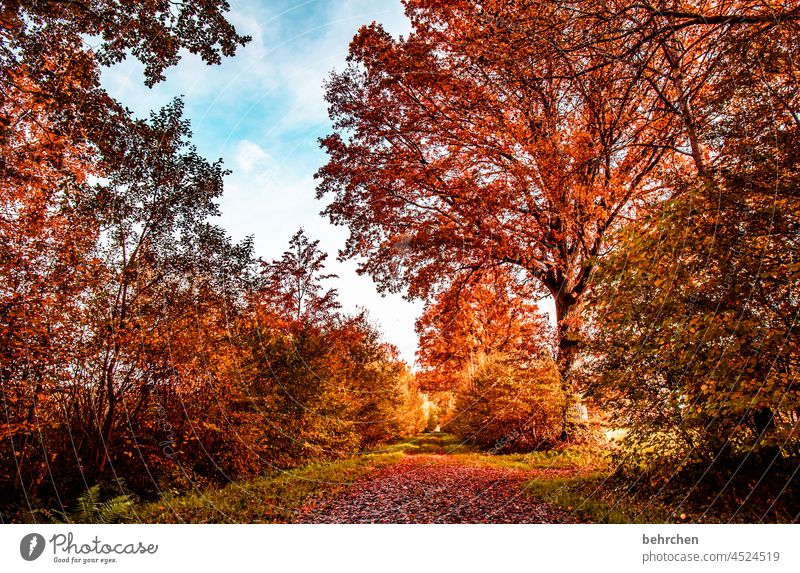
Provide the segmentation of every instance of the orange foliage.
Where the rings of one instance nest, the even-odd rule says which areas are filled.
[[[439,295],[435,302],[428,305],[417,323],[420,338],[418,359],[423,368],[421,375],[426,390],[439,390],[456,388],[464,375],[470,375],[479,361],[486,356],[501,353],[509,360],[520,363],[543,357],[552,357],[554,349],[552,337],[546,317],[542,316],[535,302],[536,291],[529,281],[520,281],[506,266],[471,275],[466,282],[453,285]]]

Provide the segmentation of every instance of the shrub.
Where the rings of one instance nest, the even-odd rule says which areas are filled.
[[[506,360],[501,354],[484,360],[475,373],[456,394],[456,413],[446,428],[465,440],[489,449],[494,453],[529,451],[553,445],[558,440],[562,425],[564,398],[556,365],[551,361],[537,361],[526,364]]]

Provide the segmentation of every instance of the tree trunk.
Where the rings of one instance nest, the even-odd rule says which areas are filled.
[[[25,429],[21,434],[22,438],[18,448],[18,453],[17,470],[14,485],[14,490],[17,491],[17,487],[21,488],[26,496],[36,493],[30,490],[30,483],[26,486],[23,474],[23,469],[25,465],[28,446],[32,432],[31,428],[34,424],[38,400],[38,396],[43,390],[41,373],[37,373],[37,383],[34,389],[32,400],[27,413]],[[31,477],[31,484],[34,480],[32,475]]]
[[[560,292],[555,297],[557,336],[558,341],[556,362],[561,382],[561,388],[565,398],[562,415],[562,425],[560,438],[563,442],[570,438],[568,428],[568,415],[570,410],[575,404],[574,378],[572,370],[578,353],[579,333],[574,314],[576,310],[578,299],[573,293]]]

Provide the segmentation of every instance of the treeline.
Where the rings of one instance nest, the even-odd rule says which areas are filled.
[[[406,289],[429,304],[422,325],[422,380],[461,395],[463,435],[489,433],[487,443],[509,444],[491,430],[492,420],[504,420],[518,391],[509,381],[526,379],[537,368],[549,374],[534,377],[543,385],[557,368],[559,426],[534,435],[570,441],[581,434],[585,409],[601,408],[625,437],[617,461],[633,485],[665,484],[678,477],[746,503],[755,492],[772,508],[796,497],[800,459],[799,316],[800,161],[799,5],[781,0],[748,1],[602,0],[491,2],[406,0],[413,30],[406,38],[393,38],[378,23],[363,27],[351,44],[347,68],[333,75],[326,86],[335,131],[322,141],[330,160],[317,174],[329,218],[352,231],[347,251],[386,290]],[[530,347],[548,336],[522,333],[536,329],[529,305],[547,295],[555,302],[555,331],[547,353]],[[537,416],[547,418],[548,406],[541,404]],[[512,422],[521,428],[532,413]],[[477,414],[496,402],[492,415]],[[509,299],[518,316],[502,306]],[[456,334],[464,343],[447,345]]]
[[[215,64],[246,42],[225,19],[226,2],[151,4],[108,1],[97,3],[5,2],[0,10],[0,404],[0,508],[2,519],[31,519],[32,508],[68,509],[79,494],[98,484],[147,496],[239,478],[316,459],[340,456],[416,430],[421,423],[420,400],[411,376],[393,348],[384,343],[365,315],[346,315],[340,312],[335,291],[323,289],[323,254],[301,232],[294,236],[283,259],[270,263],[256,261],[249,241],[234,245],[220,227],[211,224],[223,186],[224,168],[197,155],[178,99],[145,120],[137,119],[104,91],[99,82],[100,68],[132,53],[145,64],[146,83],[155,84],[184,48]],[[98,45],[90,49],[83,38],[96,37]]]

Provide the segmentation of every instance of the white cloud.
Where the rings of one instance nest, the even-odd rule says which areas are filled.
[[[248,140],[241,140],[236,146],[234,154],[234,165],[246,175],[255,175],[261,178],[268,178],[277,168],[273,159],[265,150],[256,143]]]

